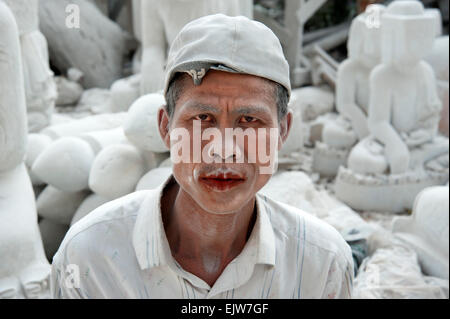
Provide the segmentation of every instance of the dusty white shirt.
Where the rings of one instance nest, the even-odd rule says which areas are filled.
[[[350,248],[341,236],[335,229],[311,215],[291,206],[273,200],[261,194],[256,195],[257,216],[253,230],[243,250],[224,270],[212,287],[196,276],[184,270],[172,256],[161,218],[160,201],[163,189],[170,179],[156,189],[136,192],[103,205],[82,219],[71,227],[53,260],[51,282],[52,294],[54,298],[225,298],[350,298],[353,278],[353,262]]]

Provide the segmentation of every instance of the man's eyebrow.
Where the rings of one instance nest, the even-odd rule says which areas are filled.
[[[194,111],[206,112],[215,113],[220,113],[220,110],[215,107],[205,104],[198,103],[194,102],[192,102],[185,105],[185,107],[186,109]]]
[[[245,115],[245,114],[264,113],[270,113],[270,111],[267,107],[259,106],[247,106],[243,107],[239,107],[233,110],[232,113],[241,114]]]
[[[260,113],[269,114],[271,113],[267,107],[254,105],[238,107],[232,110],[231,113],[241,115]],[[221,109],[210,105],[194,102],[190,102],[185,105],[186,110],[200,112],[219,114],[221,111]]]

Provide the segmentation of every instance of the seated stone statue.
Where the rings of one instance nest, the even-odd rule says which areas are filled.
[[[231,16],[244,15],[252,17],[252,0],[168,0],[164,1],[150,0],[133,0],[133,27],[136,38],[141,42],[141,46],[133,60],[133,69],[134,75],[115,81],[111,87],[112,100],[109,108],[113,112],[127,111],[133,102],[140,96],[151,93],[155,93],[163,88],[164,72],[167,52],[175,37],[185,24],[202,16],[217,13],[223,13]],[[142,58],[138,57],[142,51]]]
[[[432,46],[435,38],[435,17],[424,10],[423,5],[418,1],[393,1],[381,18],[382,44],[382,63],[373,70],[370,77],[370,96],[368,118],[369,135],[361,140],[352,150],[348,159],[348,172],[343,169],[338,179],[337,192],[341,199],[354,203],[358,201],[364,202],[362,209],[373,209],[372,204],[378,207],[392,204],[392,209],[411,208],[415,196],[423,187],[444,183],[448,178],[448,139],[437,135],[441,106],[441,102],[438,97],[434,74],[432,68],[422,60]],[[396,203],[391,203],[386,197],[380,202],[380,197],[372,195],[370,199],[364,200],[365,196],[370,196],[371,187],[378,188],[380,192],[386,191]],[[363,184],[369,187],[367,195],[358,196],[357,192],[363,192],[363,187],[356,188],[356,193],[341,184]],[[389,192],[390,186],[403,187],[404,193]]]
[[[143,53],[142,60],[142,71],[141,90],[141,95],[153,93],[163,88],[164,68],[167,52],[175,37],[185,24],[202,16],[217,13],[223,13],[232,16],[243,15],[252,18],[252,11],[251,0],[171,0],[167,1],[147,0],[142,2],[141,6],[142,36]]]
[[[30,180],[23,160],[26,148],[27,122],[22,67],[20,52],[19,36],[12,11],[0,0],[0,298],[42,298],[49,297],[49,282],[50,266],[45,256],[38,227],[34,195]]]
[[[365,12],[356,17],[352,23],[347,44],[348,48],[348,58],[340,64],[337,75],[336,94],[336,107],[339,114],[328,114],[319,118],[313,126],[314,131],[320,126],[319,141],[316,141],[313,161],[315,170],[324,175],[334,176],[337,172],[339,166],[345,164],[349,151],[355,143],[368,135],[367,118],[369,99],[369,77],[373,68],[381,62],[381,37],[380,28],[375,26],[373,21],[380,18],[385,9],[384,5],[369,5]]]
[[[54,81],[53,74],[49,67],[49,59],[47,42],[43,34],[39,31],[38,0],[4,0],[14,14],[19,31],[25,88],[26,101],[28,116],[28,130],[31,132],[36,132],[49,125],[54,108],[55,102],[57,96],[56,85]]]

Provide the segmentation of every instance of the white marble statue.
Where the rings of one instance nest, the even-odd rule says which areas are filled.
[[[313,169],[326,176],[335,176],[339,166],[345,164],[349,152],[354,144],[369,134],[367,118],[369,103],[369,79],[371,72],[381,61],[381,29],[373,24],[371,17],[380,18],[385,10],[385,5],[374,4],[367,7],[365,12],[356,17],[352,23],[347,44],[348,50],[348,58],[340,64],[337,75],[336,96],[336,108],[339,114],[328,114],[319,118],[311,125],[314,135],[319,135],[319,139],[316,143],[313,158]]]
[[[163,88],[164,71],[164,67],[168,50],[176,36],[185,24],[202,16],[217,13],[223,13],[231,16],[244,15],[251,18],[253,14],[250,0],[170,0],[166,1],[150,0],[146,0],[141,3],[142,39],[143,50],[142,65],[141,94],[153,93]]]
[[[87,0],[42,0],[39,6],[40,29],[47,39],[52,63],[60,72],[64,73],[72,67],[76,67],[84,73],[82,84],[84,88],[109,88],[114,81],[122,77],[123,61],[130,48],[127,45],[131,37],[116,23],[104,15],[95,4]],[[73,4],[80,10],[74,10]],[[80,15],[77,20],[77,11]]]
[[[24,83],[18,30],[12,11],[0,0],[0,298],[45,298],[50,296],[49,283],[50,265],[46,259],[38,227],[36,209],[32,186],[23,161],[26,149],[27,125]]]
[[[77,104],[83,93],[83,89],[81,85],[78,81],[74,81],[69,78],[62,76],[55,76],[55,82],[57,87],[58,95],[56,102],[56,106],[72,106]],[[73,68],[68,71],[74,70]]]
[[[142,43],[142,0],[132,0],[133,29],[134,35],[139,42]],[[239,12],[243,15],[251,19],[253,18],[253,0],[239,0],[238,3],[240,7]],[[140,45],[134,57],[133,62],[133,73],[139,73],[141,68],[142,56],[142,45]],[[172,5],[177,5],[174,0]],[[208,5],[216,6],[214,3]],[[179,0],[178,2],[184,1],[183,0]],[[232,5],[235,6],[234,2]]]
[[[253,0],[169,0],[165,1],[151,0],[133,0],[133,25],[134,33],[140,44],[133,60],[133,75],[116,81],[111,85],[111,93],[112,97],[109,108],[112,112],[126,111],[139,96],[157,92],[163,88],[164,71],[168,50],[176,36],[185,24],[202,16],[217,13],[223,13],[231,16],[244,15],[252,19],[253,13]]]
[[[301,152],[304,145],[310,138],[310,125],[320,116],[333,110],[334,106],[334,93],[327,87],[317,87],[309,86],[292,90],[288,106],[293,115],[291,130],[289,135],[279,153],[280,162],[296,162],[295,157],[295,153]]]
[[[443,104],[443,108],[441,114],[441,119],[439,127],[439,131],[444,135],[449,136],[449,36],[447,35],[445,36],[439,36],[435,41],[432,49],[429,55],[424,59],[429,63],[433,69],[435,73],[437,81],[438,89],[439,96]]]
[[[409,245],[413,247],[417,254],[423,271],[428,275],[442,278],[449,279],[449,186],[436,186],[424,189],[417,197],[414,203],[413,212],[412,216],[404,217],[397,217],[393,222],[393,231],[396,236]]]
[[[435,15],[425,11],[420,1],[404,0],[391,2],[381,19],[382,45],[382,63],[373,70],[370,77],[370,93],[368,119],[369,135],[361,140],[352,150],[348,159],[348,169],[341,167],[336,186],[337,195],[353,207],[359,209],[397,211],[410,208],[415,197],[420,190],[427,186],[442,184],[448,180],[448,154],[449,148],[448,139],[437,134],[441,108],[441,102],[438,97],[434,73],[431,67],[422,60],[432,47],[435,37]]]
[[[52,71],[49,66],[49,58],[47,42],[45,38],[39,29],[39,16],[38,12],[39,0],[3,0],[11,9],[15,17],[19,31],[26,99],[27,110],[28,114],[28,130],[31,132],[36,132],[49,125],[54,108],[57,93]]]

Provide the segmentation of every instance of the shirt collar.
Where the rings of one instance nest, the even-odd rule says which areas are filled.
[[[161,211],[161,199],[164,189],[172,179],[172,174],[157,188],[149,191],[139,209],[133,232],[133,244],[138,261],[141,269],[144,269],[161,266],[168,264],[172,257],[170,252],[170,248],[165,233],[162,220]]]
[[[170,265],[175,266],[175,262],[171,254],[170,247],[164,229],[161,213],[161,199],[164,189],[172,179],[173,175],[170,175],[163,184],[154,190],[150,190],[139,209],[133,232],[133,244],[138,261],[141,269],[146,269],[159,266]],[[247,262],[253,262],[255,264],[262,264],[275,265],[275,238],[270,219],[271,211],[263,196],[256,194],[257,216],[253,230],[243,250],[237,259]]]

